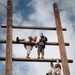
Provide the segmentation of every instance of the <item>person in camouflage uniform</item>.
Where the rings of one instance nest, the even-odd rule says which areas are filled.
[[[38,52],[38,59],[40,59],[40,53],[42,55],[41,59],[44,59],[44,54],[45,44],[47,40],[47,39],[43,34],[42,32],[40,35],[40,37],[38,47],[37,54]]]
[[[57,58],[57,63],[54,65],[51,61],[51,67],[52,67],[54,71],[54,75],[61,75],[61,65],[59,64],[59,60]]]
[[[26,58],[31,58],[29,57],[34,45],[31,45],[27,44],[29,45],[24,44],[24,46],[27,51]],[[36,42],[37,38],[36,35],[33,39],[32,36],[27,37],[29,38],[29,41],[28,42],[37,43]],[[24,40],[26,39],[19,39],[17,36],[16,40],[17,38],[17,42],[23,42],[21,41],[26,42],[28,41]]]
[[[59,64],[59,60],[57,58],[57,63],[54,65],[52,61],[50,67],[51,65],[51,69],[49,69],[48,73],[45,74],[48,75],[61,75],[61,65]]]

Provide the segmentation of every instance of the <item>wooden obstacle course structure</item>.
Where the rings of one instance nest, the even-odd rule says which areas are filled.
[[[7,12],[7,26],[3,28],[7,28],[6,40],[2,41],[1,39],[0,43],[6,43],[6,58],[0,57],[0,60],[5,61],[6,59],[6,70],[5,75],[12,75],[12,61],[28,61],[32,62],[30,61],[37,62],[56,62],[56,59],[34,59],[36,58],[31,59],[19,58],[12,58],[12,44],[36,44],[34,43],[30,43],[26,42],[28,43],[22,42],[20,42],[12,41],[12,28],[23,29],[36,29],[40,30],[38,29],[45,30],[56,30],[57,32],[58,39],[58,43],[46,43],[46,45],[59,45],[61,59],[58,60],[62,63],[63,70],[63,74],[66,75],[70,75],[69,66],[68,67],[68,62],[71,63],[74,61],[72,60],[67,60],[67,58],[65,46],[69,46],[69,43],[64,43],[63,35],[62,31],[66,31],[66,29],[61,27],[60,17],[58,8],[57,3],[54,3],[53,5],[55,18],[56,26],[56,28],[44,27],[32,27],[24,26],[26,27],[22,26],[24,27],[18,26],[13,26],[12,23],[12,0],[8,0],[7,3],[7,9],[8,7]]]

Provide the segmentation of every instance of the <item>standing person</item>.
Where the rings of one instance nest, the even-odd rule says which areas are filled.
[[[26,58],[31,58],[29,57],[34,45],[28,45],[24,44],[24,46],[27,51]],[[33,39],[32,36],[27,37],[29,38],[29,42],[36,43],[37,38],[36,35]],[[26,42],[26,40],[24,39],[19,39],[17,36],[17,40],[18,42],[22,41]]]
[[[44,36],[42,32],[40,35],[40,37],[38,47],[38,59],[40,59],[40,52],[42,56],[41,59],[44,59],[44,54],[45,44],[47,40],[47,37]]]
[[[51,67],[52,67],[54,71],[54,75],[61,75],[61,65],[59,64],[59,60],[57,58],[57,63],[54,65],[51,61]]]

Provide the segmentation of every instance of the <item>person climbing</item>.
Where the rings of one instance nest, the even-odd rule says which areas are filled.
[[[54,65],[52,61],[50,65],[51,67],[48,72],[48,73],[45,74],[48,75],[61,75],[61,65],[59,64],[59,60],[57,58],[56,62],[58,62]]]
[[[47,40],[47,37],[42,34],[44,33],[41,33],[40,36],[38,47],[37,54],[38,52],[38,59],[40,59],[40,52],[42,55],[41,59],[44,59],[44,54],[45,44]]]
[[[26,58],[31,58],[29,57],[34,45],[27,44],[29,45],[24,44],[24,46],[27,51]],[[29,38],[29,39],[28,43],[29,42],[36,43],[37,41],[37,37],[36,36],[32,38],[32,36],[27,37]],[[24,40],[26,39],[19,39],[19,37],[16,38],[17,42],[23,42],[21,41],[26,42],[28,41]]]
[[[59,64],[59,60],[57,58],[57,63],[54,65],[51,61],[51,67],[52,67],[54,71],[54,75],[61,75],[61,65]]]

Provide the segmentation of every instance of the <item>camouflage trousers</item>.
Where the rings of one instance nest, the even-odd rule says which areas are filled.
[[[38,46],[38,51],[37,49],[38,55],[40,52],[43,56],[44,54],[44,47],[40,46]]]
[[[28,55],[29,53],[29,56],[32,49],[34,47],[30,45],[24,45],[25,49],[26,47],[27,53]]]

